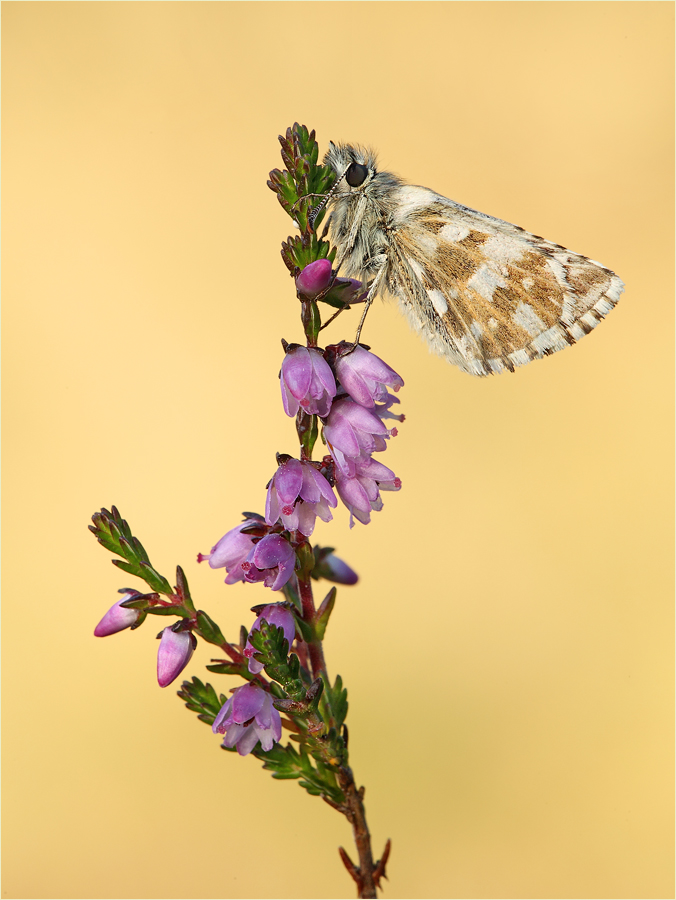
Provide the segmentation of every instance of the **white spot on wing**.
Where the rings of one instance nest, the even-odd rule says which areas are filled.
[[[496,234],[482,245],[482,250],[486,256],[500,263],[505,264],[517,262],[523,257],[524,251],[528,248],[525,242],[503,234]]]
[[[428,206],[438,199],[437,195],[433,192],[426,188],[410,185],[405,185],[398,190],[395,195],[397,205],[393,220],[393,225],[402,224],[410,213]]]
[[[480,322],[473,320],[470,326],[470,329],[475,338],[480,338],[483,333],[484,329]]]
[[[488,321],[488,324],[491,329],[494,330],[498,327],[498,322],[494,317],[490,317]]]
[[[514,322],[525,330],[532,337],[534,337],[542,332],[545,328],[545,323],[535,312],[532,306],[521,301],[512,315]]]
[[[447,302],[443,294],[437,289],[435,289],[426,291],[436,312],[442,317],[448,308]]]
[[[466,358],[470,356],[469,352],[469,338],[466,334],[458,338],[454,338],[455,343],[461,355]]]
[[[438,249],[438,242],[435,236],[420,228],[416,232],[416,242],[431,258],[435,255]]]
[[[422,280],[424,275],[424,271],[421,265],[414,259],[406,257],[409,264],[418,278]]]
[[[484,264],[477,270],[467,284],[467,286],[475,291],[488,301],[492,301],[494,289],[499,286],[503,287],[507,284],[504,279],[488,265]]]
[[[470,231],[470,227],[457,223],[448,223],[442,227],[438,233],[439,237],[450,242],[459,242],[468,236]]]

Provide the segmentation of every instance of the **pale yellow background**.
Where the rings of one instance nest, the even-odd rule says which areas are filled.
[[[277,135],[296,119],[316,129],[323,149],[330,138],[373,144],[385,165],[412,180],[603,261],[628,283],[618,310],[581,345],[510,375],[478,381],[430,355],[391,305],[376,304],[363,336],[407,381],[401,400],[408,418],[385,456],[405,484],[368,526],[348,531],[345,511],[316,531],[362,574],[358,588],[341,590],[326,646],[330,671],[343,674],[350,692],[351,759],[366,798],[376,855],[390,836],[394,847],[385,897],[667,897],[672,895],[672,3],[28,3],[3,4],[4,216],[4,744],[4,895],[13,898],[351,897],[354,889],[335,852],[340,842],[353,852],[349,827],[333,810],[291,782],[275,783],[255,759],[224,755],[212,733],[154,680],[157,619],[135,632],[94,640],[93,626],[131,578],[117,571],[86,529],[92,511],[116,502],[164,574],[183,563],[195,597],[234,639],[251,605],[273,598],[260,587],[224,587],[221,573],[194,562],[249,508],[261,510],[276,451],[296,452],[293,424],[283,414],[279,394],[280,338],[300,339],[295,293],[278,251],[291,226],[265,181],[279,160]],[[187,673],[204,677],[210,651],[201,645]],[[330,339],[349,337],[355,324],[347,315]],[[223,692],[234,682],[214,676]]]

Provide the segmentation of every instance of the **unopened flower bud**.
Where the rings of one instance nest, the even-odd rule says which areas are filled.
[[[137,609],[125,608],[119,604],[131,599],[139,593],[135,591],[126,592],[106,613],[95,628],[94,635],[98,637],[107,636],[123,630],[134,624],[138,619],[141,611]]]
[[[321,555],[312,573],[313,578],[322,578],[338,584],[349,585],[353,585],[357,583],[358,579],[357,573],[346,563],[341,559],[332,553],[324,555]]]
[[[295,280],[297,291],[301,294],[309,299],[313,299],[328,287],[331,282],[332,272],[332,265],[330,260],[323,258],[309,264],[299,273]]]
[[[173,626],[169,626],[162,631],[157,661],[157,677],[160,687],[166,687],[174,681],[187,665],[190,660],[197,645],[197,641],[194,635],[189,631],[173,631]]]

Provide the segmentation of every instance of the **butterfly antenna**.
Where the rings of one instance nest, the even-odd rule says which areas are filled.
[[[347,168],[340,177],[336,181],[331,189],[324,197],[322,201],[311,210],[308,217],[308,221],[311,228],[314,229],[314,222],[318,216],[326,206],[337,189],[340,183],[347,172]]]

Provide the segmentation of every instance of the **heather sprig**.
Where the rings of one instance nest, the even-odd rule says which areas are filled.
[[[319,344],[323,330],[348,306],[365,300],[365,285],[334,270],[335,248],[317,230],[327,212],[323,207],[314,220],[310,214],[335,183],[334,169],[320,164],[315,132],[295,123],[280,139],[284,169],[272,170],[268,184],[300,232],[282,243],[282,258],[293,278],[303,340],[295,344],[281,340],[284,353],[280,361],[281,412],[295,419],[299,456],[275,450],[277,466],[267,485],[264,514],[246,511],[242,522],[232,525],[207,553],[199,553],[196,560],[225,571],[225,584],[259,584],[271,591],[266,602],[253,606],[254,622],[241,628],[237,640],[227,641],[213,617],[194,605],[183,568],[177,566],[175,586],[154,568],[144,548],[115,507],[95,513],[91,529],[101,544],[115,555],[114,565],[145,582],[143,591],[127,587],[97,625],[95,635],[101,637],[139,628],[149,615],[175,618],[160,631],[157,664],[158,684],[168,686],[190,663],[199,638],[223,652],[206,667],[214,675],[237,679],[224,693],[195,676],[183,682],[177,696],[222,738],[222,747],[241,756],[254,755],[276,779],[297,779],[302,787],[346,816],[352,827],[360,861],[356,866],[341,847],[340,856],[357,885],[359,897],[375,897],[389,853],[389,840],[380,861],[373,860],[361,788],[357,788],[348,760],[347,691],[339,674],[330,679],[322,646],[338,594],[337,585],[356,585],[359,576],[330,548],[310,544],[317,518],[330,524],[339,500],[348,508],[351,528],[355,520],[365,525],[383,506],[381,491],[399,491],[402,481],[374,455],[384,453],[398,430],[384,421],[405,418],[390,411],[404,382],[400,375],[366,346],[344,339],[323,349]],[[323,578],[333,584],[317,608],[313,594],[313,584]],[[325,456],[312,459],[318,440]],[[320,310],[331,310],[325,322]]]

